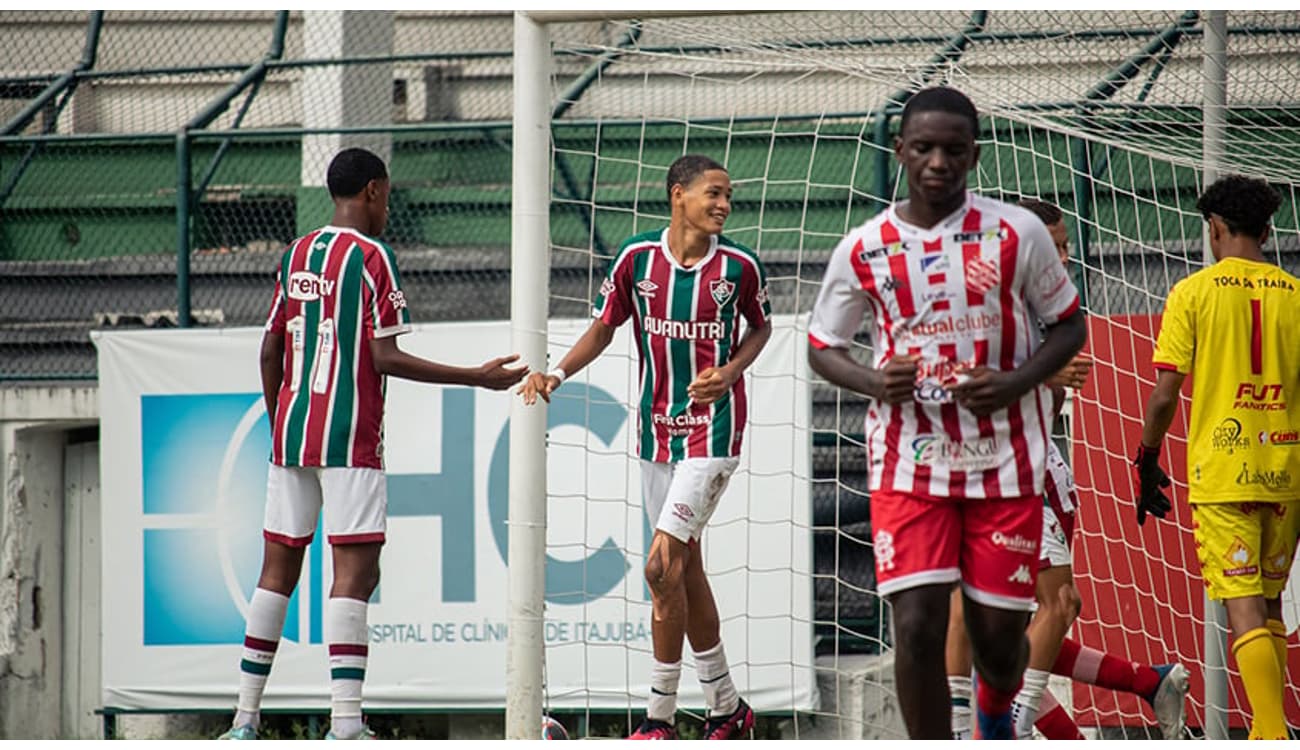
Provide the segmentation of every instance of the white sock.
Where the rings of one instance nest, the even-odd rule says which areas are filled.
[[[1012,705],[1012,717],[1016,739],[1032,738],[1034,721],[1037,717],[1039,705],[1051,674],[1046,671],[1031,668],[1025,670],[1021,689],[1017,694]]]
[[[951,706],[951,722],[953,739],[962,740],[971,740],[973,735],[973,730],[971,704],[972,696],[972,680],[970,676],[950,675],[947,678],[949,687]]]
[[[363,725],[361,706],[363,685],[368,655],[367,634],[368,602],[342,597],[333,597],[328,600],[325,625],[325,634],[328,642],[331,677],[331,732],[338,738],[351,738],[360,734]]]
[[[677,692],[681,668],[681,661],[670,664],[660,662],[656,660],[653,665],[650,686],[650,693],[647,710],[647,718],[666,722],[672,724],[676,712]]]
[[[709,716],[729,716],[737,710],[739,703],[739,697],[730,674],[722,642],[720,641],[716,646],[703,652],[695,653],[696,671],[702,687]]]
[[[247,619],[244,646],[241,660],[237,710],[233,726],[260,726],[260,706],[262,698],[282,632],[289,599],[285,596],[269,590],[257,588],[251,597]]]

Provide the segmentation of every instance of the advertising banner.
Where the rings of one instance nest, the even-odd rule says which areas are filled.
[[[103,523],[103,705],[123,709],[230,708],[234,704],[247,604],[258,579],[270,433],[258,376],[259,328],[98,333]],[[506,700],[508,421],[512,393],[388,379],[384,443],[390,515],[380,583],[369,610],[370,650],[364,695],[366,708],[502,708]],[[549,405],[545,654],[549,707],[625,708],[644,705],[651,665],[650,604],[641,569],[652,526],[642,512],[635,429],[638,374],[634,346],[625,326],[602,358],[562,386]],[[705,560],[723,623],[723,636],[737,688],[758,711],[813,708],[809,397],[802,322],[778,316],[772,339],[749,375],[750,417],[740,464],[704,537]],[[265,699],[266,708],[321,707],[330,700],[323,609],[330,587],[330,553],[319,532],[306,554],[302,578],[292,600]],[[443,362],[471,366],[511,352],[508,323],[421,325],[399,340],[403,350]],[[587,321],[551,322],[552,362],[578,338]],[[687,647],[680,702],[685,708],[704,705]]]

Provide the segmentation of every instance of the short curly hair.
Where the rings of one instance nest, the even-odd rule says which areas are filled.
[[[1223,219],[1231,234],[1261,238],[1270,224],[1271,218],[1281,205],[1281,194],[1263,180],[1239,175],[1230,175],[1221,178],[1208,187],[1198,200],[1196,206],[1207,222],[1213,214]]]
[[[1019,206],[1028,210],[1033,213],[1046,225],[1050,226],[1064,220],[1063,213],[1060,208],[1051,203],[1030,197],[1023,197],[1018,202]]]

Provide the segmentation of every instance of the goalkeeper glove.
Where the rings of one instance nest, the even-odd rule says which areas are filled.
[[[1171,508],[1171,502],[1163,490],[1171,485],[1171,481],[1159,464],[1159,447],[1153,448],[1140,443],[1133,464],[1137,470],[1139,481],[1139,496],[1137,500],[1137,520],[1139,525],[1143,525],[1148,514],[1163,519]]]

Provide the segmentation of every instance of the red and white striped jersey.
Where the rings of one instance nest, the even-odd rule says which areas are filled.
[[[731,457],[739,453],[748,409],[743,376],[737,380],[730,392],[706,407],[690,400],[686,389],[701,370],[726,364],[739,344],[741,316],[752,327],[764,325],[771,316],[765,269],[754,252],[722,236],[713,236],[708,254],[690,268],[683,267],[668,251],[667,228],[636,235],[625,242],[611,263],[594,306],[592,315],[613,328],[634,316],[640,365],[639,433],[639,457],[656,462],[674,462],[689,457]]]
[[[898,405],[874,403],[868,409],[866,430],[871,490],[883,488],[930,497],[1028,497],[1042,494],[1046,446],[1052,416],[1050,389],[1040,385],[997,413],[979,418],[955,403],[947,389],[960,367],[982,365],[1005,371],[1017,368],[1042,344],[1035,317],[1050,326],[1078,309],[1079,296],[1058,258],[1047,228],[1033,214],[1019,207],[968,193],[964,206],[928,230],[902,222],[893,206],[848,234],[833,251],[809,326],[810,344],[815,347],[848,347],[869,310],[875,367],[882,367],[894,354],[921,356],[914,401]]]
[[[311,466],[383,468],[381,443],[385,379],[374,370],[369,341],[410,331],[409,315],[393,252],[387,246],[352,229],[327,226],[295,240],[283,254],[266,330],[286,336],[284,375],[279,391],[273,427],[272,463],[284,466]]]

